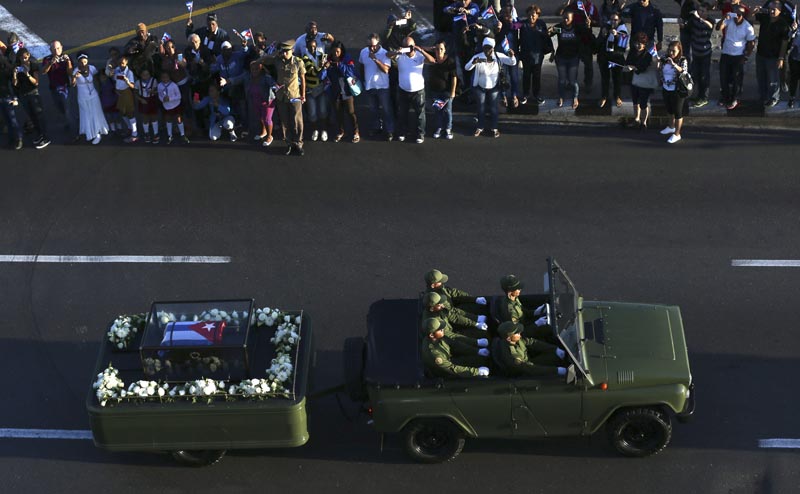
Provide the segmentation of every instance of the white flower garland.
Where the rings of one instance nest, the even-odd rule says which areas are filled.
[[[97,398],[101,406],[105,406],[109,402],[114,402],[119,403],[126,395],[124,388],[124,382],[118,377],[119,371],[113,367],[109,362],[109,366],[102,372],[97,375],[97,379],[93,384],[93,389],[95,389]]]
[[[212,379],[200,379],[187,382],[181,385],[176,386],[168,391],[168,395],[172,398],[185,397],[190,398],[193,403],[197,402],[198,398],[204,398],[207,403],[211,403],[216,395],[222,395],[226,394],[224,381],[216,381]]]
[[[133,340],[146,319],[141,315],[120,315],[113,322],[107,333],[108,341],[117,348],[122,350],[126,349]]]
[[[248,315],[248,311],[242,311],[241,314],[237,311],[230,312],[216,308],[202,311],[201,313],[192,315],[182,314],[178,317],[173,313],[161,311],[156,314],[161,324],[167,324],[171,322],[183,322],[190,321],[194,322],[203,321],[224,322],[229,323],[233,322],[240,325],[242,324],[242,320],[247,321]]]

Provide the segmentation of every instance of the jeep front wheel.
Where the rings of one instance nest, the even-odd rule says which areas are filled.
[[[614,415],[607,425],[607,430],[610,442],[620,454],[631,457],[643,457],[657,454],[665,448],[671,439],[672,429],[670,417],[662,411],[651,408],[625,409]]]
[[[407,425],[403,430],[403,441],[405,449],[409,456],[416,461],[424,463],[437,463],[452,460],[462,451],[465,441],[464,433],[454,424],[450,421],[445,419],[418,419]]]

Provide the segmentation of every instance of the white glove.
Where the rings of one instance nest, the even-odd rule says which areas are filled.
[[[477,318],[478,323],[485,323],[487,318],[486,317],[485,315],[479,315]]]
[[[482,348],[478,350],[478,353],[479,355],[484,357],[488,357],[490,354],[489,350],[486,348]]]
[[[488,325],[484,322],[477,322],[475,325],[476,328],[481,330],[485,331],[488,329]]]
[[[482,339],[478,339],[477,342],[478,346],[482,348],[487,347],[489,342],[488,339],[484,338],[480,338]]]
[[[564,358],[566,354],[565,351],[560,348],[557,348],[556,351],[557,356],[562,359]]]
[[[536,326],[539,327],[549,324],[549,319],[547,316],[543,316],[536,320],[535,323]]]
[[[487,305],[487,301],[486,301],[485,297],[477,297],[475,300],[476,303],[480,305]]]
[[[484,377],[489,376],[489,368],[487,367],[480,367],[478,371],[478,375]]]
[[[566,375],[567,371],[568,370],[564,367],[558,367],[557,370],[557,372],[559,376],[563,376]]]

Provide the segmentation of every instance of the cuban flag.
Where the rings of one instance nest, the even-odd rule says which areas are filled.
[[[619,31],[618,30],[618,35],[617,46],[623,49],[627,48],[629,40],[629,38],[627,32]]]
[[[161,40],[162,44],[172,40],[171,35],[170,37],[169,33],[165,32],[162,36]]]
[[[193,1],[186,1],[185,3],[186,7],[189,12],[192,12],[193,8]]]
[[[501,43],[501,48],[504,53],[508,53],[510,48],[510,45],[507,37],[503,37],[503,39]]]
[[[650,55],[654,57],[656,57],[658,56],[658,52],[654,43],[649,50]]]
[[[446,103],[444,100],[439,99],[435,99],[432,105],[432,107],[438,110],[442,110],[445,107]]]
[[[20,49],[22,49],[24,46],[24,42],[21,40],[18,41],[11,46],[13,53],[18,53]]]
[[[492,6],[490,6],[481,14],[481,18],[485,19],[489,19],[496,16],[495,12]]]
[[[252,29],[250,28],[247,29],[242,32],[242,34],[243,38],[247,40],[253,40],[253,36]]]
[[[226,322],[199,321],[201,322],[171,322],[166,325],[164,332],[164,336],[161,342],[161,346],[204,346],[219,345],[222,341],[223,332],[226,326]]]
[[[585,6],[583,2],[582,1],[578,1],[577,4],[577,8],[585,12],[586,12]]]
[[[465,23],[468,22],[466,14],[462,14],[453,17],[453,22],[456,23],[454,22],[464,21]]]

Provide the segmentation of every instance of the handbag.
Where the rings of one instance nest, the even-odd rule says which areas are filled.
[[[690,74],[687,70],[683,70],[680,74],[677,80],[676,85],[676,90],[679,96],[686,97],[693,92],[694,82]]]
[[[651,64],[645,72],[639,73],[634,72],[632,79],[632,85],[642,88],[649,89],[655,89],[659,87],[658,75],[655,65]]]
[[[359,96],[363,91],[363,87],[361,81],[355,77],[351,76],[346,78],[349,90],[352,96],[355,97]]]
[[[503,92],[507,92],[510,88],[510,83],[507,72],[504,69],[502,65],[498,63],[499,67],[498,85],[497,87]]]

